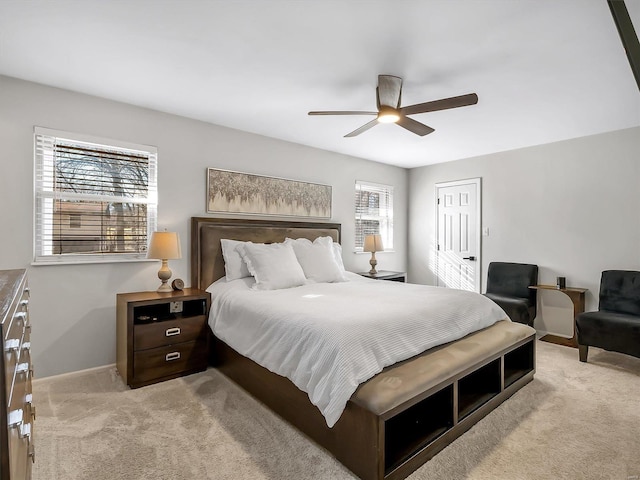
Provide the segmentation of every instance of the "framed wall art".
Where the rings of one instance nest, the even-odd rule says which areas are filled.
[[[332,198],[332,187],[327,185],[232,171],[207,168],[207,213],[245,214],[307,217],[322,218],[331,218]]]

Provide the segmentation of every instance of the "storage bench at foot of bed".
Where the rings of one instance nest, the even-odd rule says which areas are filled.
[[[310,403],[308,397],[288,380],[266,370],[219,341],[216,346],[221,371],[330,452],[349,469],[364,480],[392,480],[403,479],[431,458],[532,379],[535,371],[535,330],[523,324],[501,321],[488,328],[389,367],[359,387],[352,397],[338,422],[330,430],[317,408]]]

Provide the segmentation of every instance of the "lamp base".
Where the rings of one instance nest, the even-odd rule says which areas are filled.
[[[172,271],[169,269],[167,260],[163,258],[161,267],[158,273],[158,277],[162,282],[160,286],[156,291],[159,292],[172,292],[173,290],[171,286],[168,282],[172,275]]]
[[[371,258],[369,262],[371,266],[371,270],[369,272],[370,275],[377,275],[377,273],[378,273],[376,269],[377,261],[375,256],[375,252],[372,252],[372,254]]]
[[[173,289],[170,284],[167,283],[167,281],[163,281],[159,288],[155,291],[160,292],[172,292],[173,290]]]

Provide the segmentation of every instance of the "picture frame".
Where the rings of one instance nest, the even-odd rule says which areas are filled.
[[[207,168],[207,201],[206,209],[207,213],[237,214],[319,218],[330,219],[332,214],[332,186],[323,184],[213,168]]]

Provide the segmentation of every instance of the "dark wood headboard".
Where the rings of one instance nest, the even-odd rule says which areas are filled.
[[[340,242],[341,225],[337,223],[313,222],[301,222],[270,220],[213,218],[210,217],[191,217],[191,287],[205,289],[215,281],[225,275],[224,264],[221,248],[220,239],[228,239],[261,243],[272,243],[284,241],[286,237],[293,238],[306,238],[312,240],[321,236],[331,236],[335,242]]]

